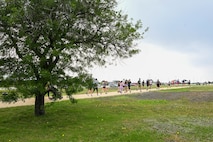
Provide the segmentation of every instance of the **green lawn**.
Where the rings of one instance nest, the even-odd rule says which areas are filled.
[[[165,100],[144,100],[138,99],[132,95],[120,95],[122,96],[103,98],[78,100],[78,104],[72,104],[68,101],[59,102],[46,104],[46,115],[41,117],[34,117],[34,106],[28,106],[9,108],[4,108],[0,109],[0,141],[3,142],[81,142],[192,142],[196,141],[209,142],[213,142],[213,102],[191,102],[184,99],[182,100],[169,101]],[[212,86],[206,88],[203,86],[196,88],[189,88],[190,91],[198,91],[202,90],[211,91],[213,90]]]

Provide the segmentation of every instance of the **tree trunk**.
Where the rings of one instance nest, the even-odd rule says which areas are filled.
[[[44,95],[36,95],[35,102],[35,114],[36,116],[40,116],[45,114],[44,101]]]

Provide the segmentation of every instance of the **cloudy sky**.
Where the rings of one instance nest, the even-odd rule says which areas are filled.
[[[211,0],[133,0],[118,0],[119,7],[124,13],[129,15],[129,18],[133,18],[135,20],[142,20],[144,28],[149,27],[149,31],[144,35],[144,39],[139,41],[138,47],[141,51],[139,54],[131,58],[120,61],[118,65],[108,66],[107,68],[101,67],[96,67],[90,71],[94,74],[92,75],[100,80],[106,80],[110,81],[115,80],[130,79],[136,82],[140,78],[145,80],[149,78],[155,80],[159,79],[165,82],[175,79],[187,79],[192,81],[190,82],[205,81],[213,81],[213,26],[213,1]]]

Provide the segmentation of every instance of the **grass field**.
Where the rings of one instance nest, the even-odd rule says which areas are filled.
[[[33,112],[34,108],[33,106],[28,106],[9,108],[4,108],[0,109],[0,141],[3,142],[82,142],[213,142],[213,100],[206,102],[192,102],[186,99],[186,98],[174,100],[158,99],[140,99],[136,96],[144,94],[136,94],[134,95],[123,95],[114,97],[79,100],[77,104],[72,104],[68,101],[66,101],[46,104],[46,115],[41,117],[35,117]],[[175,92],[209,92],[213,94],[213,86],[198,86],[200,87],[195,87],[173,90],[165,90],[165,93],[172,95]]]

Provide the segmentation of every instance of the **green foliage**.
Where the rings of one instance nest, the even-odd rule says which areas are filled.
[[[103,1],[99,0],[71,0],[18,0],[7,0],[5,1],[0,1],[0,77],[3,82],[5,87],[15,86],[19,97],[23,98],[32,97],[32,95],[43,96],[47,93],[45,86],[49,82],[59,90],[65,89],[69,96],[87,86],[86,80],[90,77],[87,70],[95,65],[104,65],[108,63],[115,63],[115,59],[120,58],[127,58],[140,52],[134,45],[134,41],[143,38],[143,33],[137,32],[142,26],[141,20],[134,23],[128,19],[128,15],[123,15],[121,11],[116,11],[117,2],[114,0],[107,0]]]
[[[4,92],[2,93],[0,99],[1,97],[2,102],[9,102],[9,103],[13,102],[17,102],[19,97],[17,93],[14,91],[7,91],[9,92]]]

